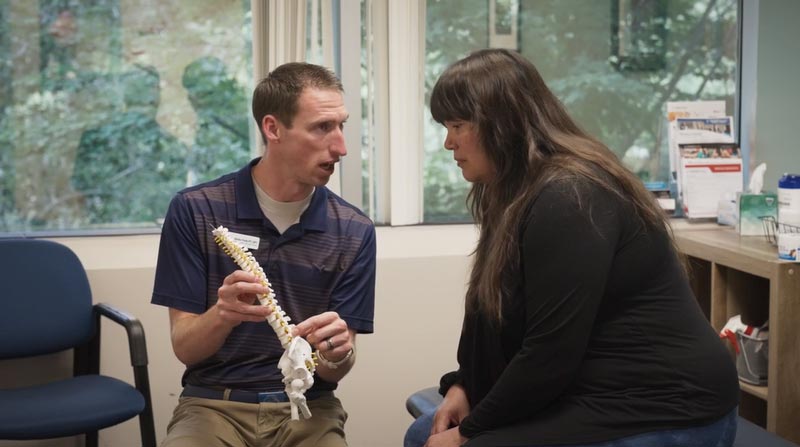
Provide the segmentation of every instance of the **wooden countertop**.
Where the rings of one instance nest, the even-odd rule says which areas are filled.
[[[694,229],[689,225],[682,225],[674,229],[674,234],[677,245],[682,252],[689,256],[712,261],[765,278],[770,278],[776,264],[785,264],[790,262],[778,258],[777,247],[773,245],[763,236],[740,236],[733,227],[718,226],[712,227],[704,226]]]

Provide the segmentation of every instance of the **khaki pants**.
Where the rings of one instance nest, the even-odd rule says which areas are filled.
[[[255,404],[221,400],[189,397],[181,397],[167,429],[167,436],[160,447],[343,447],[347,446],[344,431],[347,414],[344,410],[339,399],[335,397],[322,397],[307,402],[312,415],[310,419],[291,420],[290,403],[261,403]]]

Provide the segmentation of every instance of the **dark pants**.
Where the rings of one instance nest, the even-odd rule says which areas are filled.
[[[736,435],[737,417],[737,409],[734,410],[716,422],[705,426],[645,433],[609,441],[590,444],[571,444],[561,446],[578,447],[638,447],[642,446],[653,447],[732,447]],[[518,434],[514,432],[514,426],[507,429],[501,429],[483,434],[471,439],[464,446],[469,447],[479,447],[490,446],[547,447],[528,444],[516,444],[510,439],[519,439]],[[404,447],[422,447],[427,440],[432,426],[433,418],[433,412],[422,415],[413,422],[407,431],[404,441]]]

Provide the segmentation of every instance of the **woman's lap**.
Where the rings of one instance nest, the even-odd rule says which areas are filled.
[[[433,418],[435,411],[427,413],[424,413],[417,418],[410,426],[407,431],[404,440],[403,447],[423,447],[430,434],[433,422]]]
[[[685,429],[650,432],[605,442],[589,444],[571,444],[570,447],[636,447],[645,445],[651,447],[732,447],[736,435],[737,409],[735,409],[726,416],[714,423],[704,426]],[[469,447],[478,447],[504,445],[509,447],[515,445],[530,447],[537,447],[519,440],[519,434],[504,429],[486,433],[471,439],[464,446]],[[407,431],[404,441],[404,447],[424,447],[432,426],[434,412],[422,415],[413,422]]]

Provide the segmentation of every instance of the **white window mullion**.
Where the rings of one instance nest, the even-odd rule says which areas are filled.
[[[388,0],[367,0],[367,81],[368,97],[367,101],[368,111],[367,127],[369,166],[368,172],[369,198],[371,217],[377,222],[390,224],[390,172],[389,97]]]
[[[319,30],[320,35],[318,45],[313,55],[321,57],[321,61],[312,61],[335,71],[334,51],[333,51],[336,40],[334,36],[333,17],[332,2],[328,0],[319,1],[313,0],[313,6],[315,10],[319,7],[319,11],[315,11],[313,15],[316,18],[317,22],[311,24],[314,30]],[[342,165],[340,164],[340,169],[335,170],[326,186],[336,194],[342,195],[342,178],[341,169]],[[305,0],[297,2],[305,4]]]
[[[335,71],[334,50],[334,45],[336,44],[336,40],[333,35],[334,31],[333,20],[333,8],[332,1],[323,1],[320,6],[321,24],[322,46],[321,50],[323,59],[323,65]]]
[[[752,144],[755,140],[757,100],[756,90],[758,77],[758,52],[759,0],[740,2],[739,18],[741,25],[740,59],[738,66],[739,81],[738,85],[739,94],[736,98],[737,102],[736,107],[737,122],[739,123],[739,143],[742,149],[742,159],[750,161],[743,166],[743,179],[749,179],[751,170],[760,154],[755,154],[755,148]]]
[[[423,98],[424,28],[425,0],[412,0],[410,1],[388,1],[388,22],[389,122],[390,166],[391,164],[390,193],[391,208],[390,219],[392,225],[406,225],[420,223],[423,217],[422,190],[423,128],[422,110]]]
[[[269,65],[268,56],[264,49],[270,39],[268,37],[269,30],[268,25],[268,7],[264,2],[258,1],[251,2],[251,12],[252,20],[253,78],[255,86],[269,72]],[[251,126],[251,157],[256,157],[262,155],[264,147],[260,132],[257,126]]]
[[[321,53],[320,47],[319,32],[320,28],[319,23],[319,0],[310,0],[310,5],[311,9],[309,29],[310,52],[314,58]],[[305,36],[303,36],[304,40]]]
[[[340,161],[341,181],[341,194],[346,200],[359,208],[363,208],[361,138],[362,140],[361,125],[362,110],[361,101],[361,15],[360,1],[355,0],[340,1],[340,40],[340,64],[340,75],[345,91],[345,104],[350,117],[344,131],[348,155]]]
[[[272,70],[285,62],[304,61],[306,49],[305,31],[306,5],[304,1],[286,0],[266,0],[251,2],[253,38],[253,61],[254,79],[256,84]],[[261,155],[263,147],[259,131],[255,129],[257,144],[251,146],[253,156]],[[303,36],[302,40],[296,37]]]

